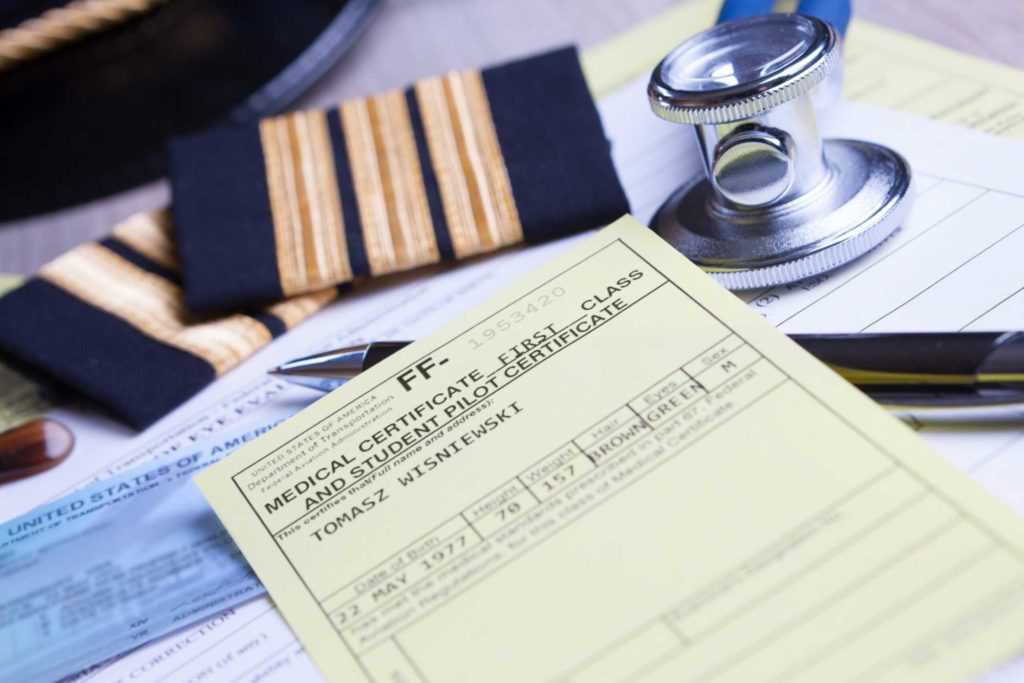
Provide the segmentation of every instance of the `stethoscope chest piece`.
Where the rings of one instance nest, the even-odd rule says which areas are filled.
[[[724,23],[689,39],[668,55],[653,72],[647,93],[654,113],[668,121],[693,125],[703,157],[704,176],[691,180],[672,194],[657,213],[652,225],[659,234],[729,289],[747,289],[795,281],[836,268],[876,247],[900,226],[912,196],[910,167],[900,155],[882,145],[856,140],[822,140],[818,134],[812,92],[840,68],[841,54],[835,29],[817,18],[795,14],[768,14]]]

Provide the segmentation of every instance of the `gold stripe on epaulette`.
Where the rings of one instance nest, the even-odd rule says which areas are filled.
[[[260,130],[274,231],[279,278],[285,296],[317,290],[352,279],[351,268],[345,239],[340,197],[325,112],[314,110],[261,120]]]
[[[40,270],[39,276],[88,304],[120,319],[148,337],[196,356],[209,363],[219,376],[271,341],[271,334],[265,326],[246,315],[232,315],[198,323],[186,311],[182,289],[164,278],[142,269],[101,245],[92,243],[80,246],[50,262]]]
[[[402,92],[394,91],[373,97],[346,102],[340,106],[340,116],[345,137],[366,252],[371,274],[380,275],[438,262],[440,258],[407,102]]]
[[[286,328],[291,328],[309,317],[338,297],[338,291],[334,287],[320,292],[315,292],[310,294],[300,295],[267,307],[265,311],[281,320]]]
[[[169,210],[161,210],[136,214],[115,225],[112,230],[112,236],[119,241],[158,265],[173,272],[180,271],[180,262],[176,243],[172,233],[171,218]]]
[[[462,258],[522,241],[522,229],[515,205],[508,173],[501,152],[482,78],[478,71],[466,71],[423,80],[416,84],[415,91],[422,115],[425,133],[432,162],[438,181],[442,204],[456,257]]]

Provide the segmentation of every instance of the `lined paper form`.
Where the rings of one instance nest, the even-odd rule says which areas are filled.
[[[906,156],[913,167],[916,198],[902,229],[871,254],[843,268],[795,283],[738,293],[753,309],[786,333],[829,333],[1024,329],[1024,173],[1024,145],[982,133],[846,102],[821,117],[826,136],[867,138],[892,146]],[[644,88],[647,79],[641,78],[605,99],[602,112],[622,180],[637,216],[648,221],[663,201],[684,179],[701,172],[692,133],[686,127],[663,122],[647,110]],[[1011,424],[977,427],[922,422],[917,429],[931,444],[1024,515],[1024,428]]]
[[[1019,327],[1024,306],[1024,271],[1018,259],[1007,256],[1024,253],[1024,197],[969,185],[924,173],[919,175],[916,204],[900,235],[863,266],[821,276],[813,282],[780,289],[788,296],[782,296],[776,288],[752,297],[752,304],[781,329],[790,333],[827,330],[838,332],[903,332],[907,331],[984,330]]]

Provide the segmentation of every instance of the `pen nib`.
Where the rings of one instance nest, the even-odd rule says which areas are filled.
[[[269,374],[279,377],[291,383],[323,391],[333,390],[361,372],[364,368],[367,346],[357,346],[309,356],[290,361],[269,371]]]

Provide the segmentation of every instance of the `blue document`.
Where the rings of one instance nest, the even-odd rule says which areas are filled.
[[[174,454],[137,469],[97,483],[0,525],[0,672],[0,679],[14,681],[51,681],[117,655],[260,594],[265,591],[191,479],[193,475],[272,427],[272,423],[246,427],[210,440],[202,449],[187,455]]]

